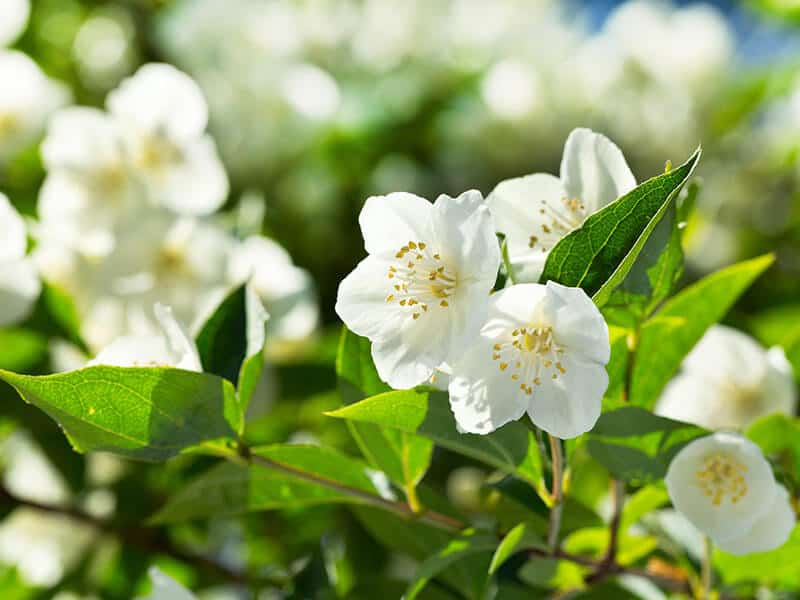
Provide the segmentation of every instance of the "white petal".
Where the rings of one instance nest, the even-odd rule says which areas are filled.
[[[46,135],[41,147],[42,157],[48,169],[68,168],[73,170],[94,171],[101,165],[111,163],[121,158],[122,143],[117,125],[112,118],[98,109],[83,107],[69,107],[56,112],[51,118]]]
[[[0,261],[0,326],[11,325],[22,321],[30,314],[41,291],[41,283],[32,261],[25,259],[5,262]]]
[[[3,0],[0,4],[0,46],[7,46],[13,43],[25,28],[27,23],[30,11],[30,4],[29,0]]]
[[[783,545],[788,539],[796,523],[796,517],[790,502],[788,491],[783,485],[776,484],[776,492],[769,508],[753,524],[750,529],[735,537],[727,537],[721,540],[714,540],[720,549],[731,554],[740,555],[773,550]],[[737,527],[733,530],[740,533],[742,530]]]
[[[163,330],[166,342],[172,356],[172,364],[178,368],[200,372],[202,368],[198,350],[194,341],[183,325],[176,320],[170,307],[157,303],[154,308],[155,316]]]
[[[399,328],[406,317],[396,305],[386,301],[388,295],[394,292],[391,282],[387,277],[390,263],[369,255],[339,284],[335,312],[350,330],[374,341],[388,336]]]
[[[733,328],[722,325],[715,325],[708,329],[683,362],[682,368],[706,378],[711,378],[723,385],[732,384],[739,387],[751,387],[758,386],[765,374],[767,367],[766,353],[762,347],[751,337]]]
[[[518,419],[524,414],[528,399],[506,372],[500,371],[496,363],[491,360],[493,339],[483,336],[474,342],[461,360],[453,366],[449,387],[450,405],[458,425],[463,432],[482,434],[490,433],[505,424]]]
[[[396,252],[410,241],[421,241],[430,243],[432,206],[426,199],[404,192],[398,192],[383,196],[375,196],[368,198],[361,211],[359,221],[367,253],[374,254]]]
[[[767,352],[767,360],[768,364],[767,373],[763,385],[763,396],[769,399],[770,411],[793,415],[797,406],[797,389],[794,383],[792,364],[787,360],[784,350],[779,347],[772,347]]]
[[[560,175],[568,198],[580,200],[586,207],[589,214],[597,211],[631,190],[636,186],[636,181],[619,148],[605,136],[584,128],[578,128],[571,132],[566,142],[560,170]]]
[[[169,349],[165,337],[155,335],[153,336],[125,336],[119,337],[103,348],[88,364],[89,366],[98,365],[129,367],[173,366],[173,356]]]
[[[605,365],[610,360],[610,345],[607,325],[597,306],[581,288],[564,286],[551,281],[546,284],[548,299],[548,309],[551,313],[552,324],[556,341],[571,351],[579,354],[589,360]]]
[[[725,409],[727,395],[725,390],[721,390],[716,384],[701,376],[689,372],[678,374],[668,383],[657,403],[654,412],[658,415],[712,429],[730,428],[744,426],[738,418]]]
[[[155,184],[158,188],[157,195],[162,204],[167,208],[181,215],[208,215],[218,210],[225,202],[230,188],[226,172],[217,154],[216,148],[212,139],[206,136],[182,149],[182,160],[169,168],[166,178],[161,185]]]
[[[152,63],[143,66],[131,77],[123,81],[118,88],[110,93],[107,99],[107,107],[112,114],[145,130],[152,132],[163,132],[172,140],[185,140],[201,135],[205,129],[208,118],[208,111],[205,99],[198,85],[186,74],[167,64]]]
[[[428,382],[434,374],[437,366],[443,362],[446,351],[442,343],[442,337],[435,328],[406,323],[402,328],[392,333],[388,337],[372,342],[372,355],[379,377],[394,389],[407,389]],[[433,320],[433,325],[438,324]]]
[[[149,574],[152,584],[152,588],[151,592],[148,596],[139,598],[139,600],[197,600],[195,596],[173,579],[155,567],[149,569]]]
[[[559,211],[565,194],[560,179],[548,174],[535,174],[500,182],[491,193],[486,201],[491,211],[496,228],[506,236],[509,257],[520,281],[536,281],[541,274],[550,249],[561,239],[564,233],[551,227],[551,218],[547,218],[550,211]],[[546,213],[539,212],[544,208]]]
[[[547,289],[545,285],[532,283],[528,284],[518,284],[494,293],[491,297],[489,313],[490,324],[494,323],[507,328],[510,324],[512,329],[517,326],[524,326],[541,321],[547,317],[545,313],[547,294]]]
[[[682,513],[699,529],[716,540],[731,536],[737,529],[732,530],[731,524],[735,523],[739,531],[751,526],[771,505],[776,489],[774,477],[770,466],[757,446],[740,435],[726,432],[719,432],[692,441],[677,454],[670,464],[665,480],[673,506]],[[743,467],[742,475],[746,484],[746,493],[735,503],[727,495],[718,506],[712,503],[712,497],[705,494],[699,484],[698,475],[704,469],[709,458],[722,455],[730,458]]]
[[[565,352],[560,361],[566,372],[553,379],[549,375],[543,378],[540,386],[533,387],[533,394],[529,401],[528,413],[535,424],[552,435],[562,439],[571,439],[592,429],[600,415],[603,395],[608,385],[608,376],[604,367],[597,363],[586,361],[581,357],[570,352]]]
[[[470,190],[455,198],[442,194],[434,204],[432,214],[432,224],[435,238],[446,261],[455,265],[459,275],[484,285],[488,294],[496,279],[501,260],[500,252],[490,212],[479,191]],[[458,255],[446,256],[455,251]]]
[[[26,227],[23,219],[12,205],[6,196],[0,193],[0,261],[5,261],[18,260],[25,256],[27,244],[27,238]]]

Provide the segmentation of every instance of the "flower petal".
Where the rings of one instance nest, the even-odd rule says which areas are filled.
[[[510,179],[500,182],[485,201],[490,208],[497,231],[506,235],[509,256],[518,278],[522,281],[536,281],[541,274],[550,249],[563,237],[564,231],[551,227],[550,211],[559,211],[565,194],[560,179],[548,174],[534,174],[523,177]]]
[[[681,373],[674,377],[667,385],[657,403],[654,412],[658,415],[693,424],[713,430],[728,427],[735,427],[739,425],[739,420],[726,409],[727,394],[716,385],[705,378],[692,373]]]
[[[432,205],[423,198],[406,192],[398,192],[383,196],[375,196],[368,198],[361,211],[359,221],[367,252],[371,254],[378,254],[388,252],[396,252],[410,241],[421,241],[430,243],[432,233],[430,224]]]
[[[571,439],[592,429],[600,415],[603,395],[608,385],[608,376],[604,367],[597,363],[585,361],[581,356],[566,351],[560,360],[565,372],[554,379],[549,376],[542,378],[541,385],[534,387],[532,396],[529,401],[528,413],[535,424],[552,435],[562,439]]]
[[[566,142],[560,170],[560,175],[568,198],[580,200],[585,206],[589,215],[597,211],[631,190],[636,186],[636,181],[620,149],[609,138],[585,128],[576,128],[570,134]]]
[[[9,261],[21,259],[25,256],[27,244],[27,236],[25,222],[4,194],[0,193],[0,261]]]
[[[143,66],[131,77],[123,81],[118,88],[109,94],[107,100],[108,110],[115,116],[149,132],[164,132],[172,140],[185,140],[201,135],[207,125],[208,115],[207,105],[201,89],[189,76],[170,65],[161,63],[151,63]]]
[[[230,188],[226,172],[218,156],[214,142],[210,137],[204,136],[197,141],[182,149],[182,160],[169,168],[167,177],[162,182],[157,176],[155,183],[157,197],[165,207],[181,215],[208,215],[218,210],[225,202]]]
[[[172,356],[172,364],[178,368],[195,371],[202,372],[202,366],[198,350],[194,340],[183,326],[174,316],[171,308],[157,302],[154,308],[156,318],[163,331],[167,346]]]
[[[14,324],[24,320],[30,313],[41,291],[41,283],[32,261],[25,259],[0,263],[0,326],[4,326]]]
[[[72,170],[93,171],[103,164],[109,164],[121,159],[122,142],[117,124],[110,116],[98,109],[83,107],[70,107],[57,111],[52,117],[48,126],[47,134],[41,145],[42,158],[49,170],[64,168]]]
[[[796,523],[796,517],[791,505],[788,492],[783,485],[776,484],[776,492],[771,504],[761,517],[756,520],[748,530],[744,531],[737,527],[731,529],[741,535],[714,540],[717,546],[724,551],[736,555],[741,555],[772,550],[782,546],[788,539]]]
[[[88,362],[88,366],[101,365],[111,366],[130,367],[172,366],[172,356],[167,346],[166,340],[160,336],[154,335],[152,336],[123,336],[117,338],[99,352],[95,358]]]
[[[527,404],[527,397],[521,391],[516,383],[491,360],[493,339],[487,336],[481,336],[457,364],[453,366],[451,380],[449,385],[450,405],[458,425],[466,433],[487,434],[507,423],[518,419],[524,414]]]
[[[554,336],[557,342],[588,360],[606,365],[610,358],[610,344],[607,324],[596,305],[581,288],[564,286],[549,280],[546,285],[548,301],[548,310],[551,314]]]
[[[480,192],[473,189],[453,198],[443,194],[434,203],[432,213],[432,227],[443,256],[454,263],[459,274],[465,274],[470,281],[474,279],[484,285],[488,294],[496,279],[501,260],[500,252],[491,215]]]

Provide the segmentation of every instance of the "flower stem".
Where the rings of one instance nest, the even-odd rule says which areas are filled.
[[[508,255],[507,239],[504,238],[501,245],[501,253],[503,262],[508,278],[512,284],[516,284],[517,280],[515,272],[510,260],[509,253]]]
[[[706,536],[703,537],[703,554],[701,562],[701,577],[699,595],[699,600],[711,600],[712,573],[711,565],[713,546],[711,540]]]
[[[549,435],[550,446],[552,459],[552,491],[551,495],[553,503],[550,514],[550,519],[548,537],[548,547],[554,553],[558,548],[558,538],[563,508],[563,455],[561,445],[561,441],[555,436]]]

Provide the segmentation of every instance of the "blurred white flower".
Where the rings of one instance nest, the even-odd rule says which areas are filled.
[[[519,278],[524,281],[535,281],[540,276],[550,250],[566,234],[582,225],[586,218],[634,188],[636,181],[618,147],[606,137],[584,128],[579,128],[572,131],[566,141],[560,169],[560,177],[539,173],[502,181],[487,198],[497,229],[506,235],[509,257]]]
[[[512,120],[526,116],[534,110],[537,105],[540,83],[535,67],[510,59],[506,59],[495,64],[487,73],[481,85],[481,91],[483,99],[491,110],[499,117]]]
[[[272,240],[259,236],[251,236],[243,241],[232,251],[229,270],[231,280],[238,284],[247,281],[263,303],[270,316],[267,336],[268,340],[268,347],[288,343],[294,343],[306,340],[316,329],[319,319],[319,308],[316,300],[313,281],[307,271],[294,265],[290,256],[284,248]]]
[[[449,390],[451,407],[460,428],[466,432],[486,434],[527,413],[536,425],[554,436],[564,439],[573,438],[591,429],[600,415],[602,397],[609,384],[605,366],[610,356],[608,329],[600,312],[583,290],[549,282],[545,284],[518,284],[491,295],[488,318],[478,338],[468,344],[461,358],[453,365]]]
[[[21,34],[24,30],[27,24],[30,12],[30,0],[3,0],[0,4],[0,46],[6,46],[12,44]]]
[[[720,432],[692,441],[677,454],[670,464],[665,480],[672,503],[692,524],[708,536],[724,551],[735,554],[767,551],[779,547],[788,539],[796,520],[786,489],[775,481],[771,467],[757,446],[743,437],[733,433]]]
[[[339,107],[341,99],[339,89],[336,80],[327,72],[312,64],[300,64],[290,68],[285,74],[282,81],[282,90],[287,101],[297,112],[310,119],[323,120],[332,117]]]
[[[89,366],[96,365],[104,365],[130,367],[142,367],[167,366],[200,372],[202,368],[198,350],[193,339],[184,326],[174,318],[171,308],[157,303],[153,309],[161,329],[160,335],[142,336],[124,336],[117,339],[100,351],[94,359],[89,362]]]
[[[33,262],[26,257],[27,247],[27,234],[24,221],[11,204],[6,196],[0,193],[0,326],[12,325],[25,319],[30,313],[41,291],[41,283]]]
[[[152,584],[151,593],[147,596],[141,597],[137,600],[198,600],[195,596],[176,581],[164,573],[156,567],[149,568],[149,574]]]
[[[110,93],[106,101],[109,112],[118,120],[128,158],[142,176],[154,201],[180,214],[193,215],[206,215],[214,212],[224,203],[228,193],[228,180],[212,139],[204,133],[208,119],[208,108],[199,86],[188,76],[170,65],[158,63],[143,65],[132,77],[123,81],[118,88]]]
[[[698,425],[709,429],[732,428],[744,428],[760,417],[774,413],[793,414],[797,404],[797,395],[792,374],[792,369],[781,348],[777,347],[765,350],[750,336],[727,326],[715,325],[709,329],[683,362],[680,373],[674,377],[666,387],[654,410],[657,414]]]
[[[35,141],[51,112],[68,101],[69,93],[63,85],[48,78],[28,56],[20,52],[0,49],[0,127],[0,161],[6,160]]]
[[[335,311],[350,329],[372,341],[372,355],[381,378],[395,388],[408,388],[429,380],[439,366],[458,357],[483,323],[491,290],[501,261],[490,215],[479,192],[469,191],[454,199],[442,194],[432,206],[426,199],[407,193],[397,193],[369,198],[361,211],[359,221],[368,255],[340,284]]]
[[[46,504],[60,505],[69,500],[70,494],[68,485],[59,471],[53,465],[39,447],[23,429],[12,433],[2,444],[2,457],[4,465],[3,484],[12,493],[18,497]]]

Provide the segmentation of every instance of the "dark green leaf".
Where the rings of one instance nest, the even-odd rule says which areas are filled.
[[[0,370],[0,378],[13,386],[24,399],[45,412],[62,427],[75,449],[80,452],[103,450],[138,459],[156,461],[167,459],[190,447],[206,441],[236,435],[232,425],[238,423],[239,415],[234,390],[230,383],[213,375],[168,368],[131,368],[96,366],[61,374],[37,377],[20,375]]]
[[[629,401],[639,406],[652,407],[670,378],[676,373],[682,361],[709,327],[721,319],[744,291],[771,265],[774,259],[771,254],[739,263],[710,275],[683,290],[671,299],[649,320],[642,327],[633,370]]]
[[[574,287],[582,287],[600,307],[608,300],[612,292],[626,277],[651,234],[692,172],[700,155],[699,148],[686,162],[676,169],[646,181],[630,192],[589,217],[580,228],[568,234],[552,249],[547,259],[540,281],[545,282],[551,280]]]

